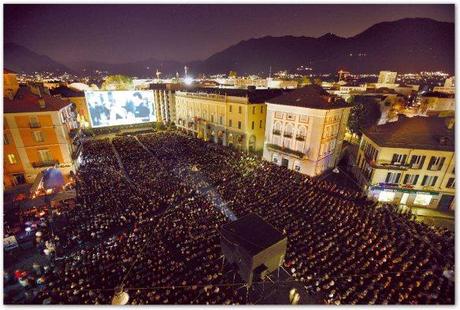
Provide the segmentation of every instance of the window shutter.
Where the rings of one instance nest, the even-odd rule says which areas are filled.
[[[424,186],[426,185],[426,181],[428,177],[426,174],[423,178],[422,183],[421,185]]]
[[[406,174],[403,181],[403,184],[407,184],[409,177],[409,176],[410,175]]]
[[[419,177],[419,175],[416,175],[414,180],[412,184],[412,185],[416,185],[418,181]]]
[[[430,171],[435,160],[435,158],[436,157],[432,156],[428,165],[428,168]]]
[[[423,168],[424,162],[426,158],[425,154],[424,157],[423,155],[420,163],[420,168]]]
[[[386,178],[385,183],[388,183],[390,179],[391,175],[391,173],[388,173]]]
[[[445,161],[445,157],[442,157],[439,165],[439,170],[441,170],[443,166]]]
[[[435,186],[436,183],[438,178],[436,175],[433,179],[432,184],[431,182],[431,186]]]
[[[395,183],[399,183],[400,177],[401,177],[401,173],[398,173],[396,179]]]

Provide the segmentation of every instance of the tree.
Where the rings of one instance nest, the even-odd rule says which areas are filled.
[[[348,121],[348,126],[351,132],[358,135],[362,134],[363,130],[370,128],[372,126],[377,124],[381,116],[380,106],[374,98],[367,96],[353,96],[352,99],[353,104]]]
[[[312,84],[311,79],[307,76],[303,76],[296,81],[298,81],[298,85],[299,87],[303,87],[303,86]]]
[[[111,75],[106,78],[101,87],[102,90],[133,90],[134,86],[132,78],[122,75]]]
[[[313,84],[320,85],[321,87],[322,81],[320,78],[315,78],[313,82]]]

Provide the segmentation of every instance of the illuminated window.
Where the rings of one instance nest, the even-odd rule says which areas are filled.
[[[37,128],[41,127],[39,122],[38,117],[34,116],[31,116],[29,119],[29,123],[31,128]]]
[[[393,202],[393,201],[395,197],[395,192],[383,191],[382,190],[379,194],[379,196],[378,201],[381,202]]]
[[[39,150],[38,153],[39,151],[39,156],[42,162],[48,162],[53,160],[51,153],[50,154],[49,150]]]
[[[415,198],[414,200],[414,204],[416,205],[427,206],[430,204],[432,197],[430,194],[426,194],[418,193]]]
[[[10,164],[16,164],[17,162],[17,161],[14,154],[8,154],[8,160]]]

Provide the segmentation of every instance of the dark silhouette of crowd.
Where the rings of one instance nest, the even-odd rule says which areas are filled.
[[[219,227],[228,221],[228,209],[237,217],[255,212],[288,236],[288,248],[283,267],[308,288],[308,293],[319,296],[324,304],[454,304],[454,284],[444,275],[447,270],[454,270],[454,234],[444,229],[433,227],[412,220],[410,214],[404,214],[391,205],[378,205],[368,200],[361,192],[326,181],[319,181],[226,147],[192,138],[180,133],[167,131],[150,134],[85,141],[82,162],[77,174],[77,203],[75,207],[60,214],[55,228],[56,262],[44,275],[44,289],[35,297],[34,303],[69,304],[110,304],[116,287],[123,286],[130,296],[129,304],[243,304],[247,302],[246,289],[223,262],[220,244]]]

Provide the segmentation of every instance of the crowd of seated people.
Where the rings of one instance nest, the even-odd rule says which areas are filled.
[[[283,267],[312,294],[320,296],[323,303],[338,304],[452,304],[454,300],[454,285],[442,272],[454,269],[454,234],[448,231],[416,222],[390,205],[378,205],[368,200],[361,192],[326,181],[319,181],[223,146],[206,142],[175,132],[159,132],[151,134],[85,141],[81,166],[77,173],[77,207],[60,214],[66,224],[55,229],[56,248],[60,248],[56,266],[45,273],[45,288],[35,298],[35,303],[70,304],[106,304],[111,302],[116,287],[122,286],[130,295],[128,304],[249,304],[244,287],[223,262],[219,239],[219,227],[231,219],[228,210],[237,217],[255,212],[288,236],[288,248]]]

